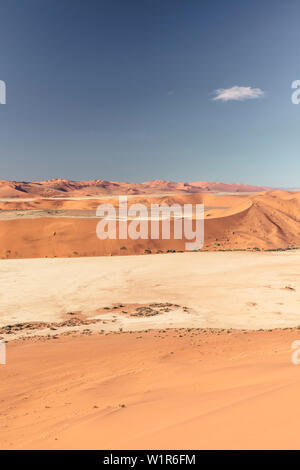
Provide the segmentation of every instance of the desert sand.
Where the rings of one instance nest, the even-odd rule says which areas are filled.
[[[1,420],[0,429],[0,445],[2,449],[238,449],[299,449],[300,445],[298,429],[299,419],[300,368],[291,363],[291,343],[300,338],[299,330],[276,330],[271,332],[172,330],[166,332],[128,333],[76,337],[10,343],[8,349],[8,364],[0,367],[1,384],[0,397]]]
[[[147,256],[110,257],[66,259],[0,260],[0,326],[25,322],[60,322],[77,315],[100,320],[89,328],[106,331],[135,330],[166,327],[229,328],[255,329],[300,326],[300,283],[299,274],[300,250],[285,252],[227,252],[215,253],[205,252],[164,254]],[[158,314],[139,318],[126,313],[132,306],[148,306],[153,303],[172,303],[171,311],[159,310]]]
[[[99,240],[96,236],[96,228],[99,220],[96,216],[96,209],[103,201],[118,206],[118,200],[115,196],[95,198],[66,198],[0,199],[0,259],[25,258],[100,256],[125,255],[165,252],[169,250],[184,251],[186,239],[175,239],[141,240]],[[161,195],[132,195],[130,201],[142,203],[150,207],[151,203],[171,205],[175,203],[205,204],[205,235],[203,250],[211,251],[228,250],[247,250],[289,249],[300,245],[299,221],[300,217],[300,192],[268,191],[254,194],[210,194],[206,193]],[[171,235],[173,226],[171,223]]]
[[[279,449],[299,449],[297,400],[300,387],[298,368],[291,361],[292,343],[300,338],[299,290],[300,232],[300,193],[221,183],[175,183],[160,181],[137,184],[97,181],[91,182],[73,182],[66,180],[52,180],[45,182],[0,182],[0,339],[7,341],[7,364],[0,366],[0,449],[194,449]],[[117,194],[128,194],[132,202],[168,204],[179,203],[205,204],[205,241],[203,249],[197,252],[184,252],[186,240],[98,240],[96,236],[96,208],[102,201],[118,205]]]
[[[300,385],[298,369],[291,361],[292,343],[300,338],[299,328],[288,328],[299,324],[299,267],[300,254],[297,250],[288,252],[182,253],[165,255],[64,259],[2,260],[0,264],[1,282],[1,338],[7,341],[7,365],[0,365],[0,448],[5,449],[177,449],[299,448],[298,427],[298,396]]]

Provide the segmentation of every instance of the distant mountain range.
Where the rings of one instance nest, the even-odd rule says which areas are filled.
[[[166,193],[170,192],[185,193],[214,192],[256,192],[274,189],[269,187],[234,183],[210,182],[203,181],[195,182],[176,182],[161,180],[156,180],[140,183],[135,183],[108,181],[102,180],[80,181],[75,181],[64,179],[50,179],[52,180],[41,181],[23,182],[0,180],[0,198],[10,198],[15,197],[19,198],[40,197],[81,197],[124,194],[125,195]]]

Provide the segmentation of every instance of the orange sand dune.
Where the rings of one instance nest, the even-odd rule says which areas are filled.
[[[207,242],[212,243],[214,238],[221,248],[227,249],[234,248],[257,248],[261,249],[276,248],[284,248],[291,245],[300,245],[300,193],[290,193],[282,191],[278,192],[266,192],[248,197],[252,204],[247,208],[228,217],[220,217],[206,222]]]
[[[5,449],[222,449],[300,449],[299,428],[300,369],[291,363],[291,343],[299,338],[298,330],[251,331],[171,330],[165,332],[152,332],[69,337],[33,342],[27,341],[8,344],[7,365],[0,365],[1,390],[0,395],[0,448]]]
[[[141,254],[150,249],[154,253],[160,250],[165,251],[169,249],[184,250],[185,240],[109,240],[99,240],[96,235],[96,226],[98,221],[95,219],[82,219],[62,218],[41,218],[10,220],[0,222],[0,258],[25,258],[58,257],[89,256]]]
[[[5,200],[0,200],[0,218],[1,216],[1,211],[26,210],[70,210],[74,209],[79,210],[84,210],[89,209],[94,210],[94,215],[99,204],[104,203],[110,203],[117,207],[119,203],[119,199],[117,195],[101,196],[95,198],[36,198],[24,199],[18,198],[13,198]],[[183,194],[176,193],[157,196],[149,195],[131,195],[129,201],[130,204],[138,203],[143,204],[149,207],[153,204],[166,204],[170,205],[175,204],[205,204],[208,206],[221,206],[233,208],[233,212],[239,212],[238,208],[242,204],[249,206],[250,200],[248,196],[244,195],[229,195],[217,196],[213,194],[207,193]]]
[[[189,183],[158,180],[140,183],[115,182],[102,180],[84,181],[72,181],[64,179],[54,179],[46,181],[22,182],[0,180],[0,198],[18,197],[22,198],[29,197],[49,197],[92,196],[116,194],[147,194],[155,192],[174,192],[194,193],[206,191],[245,192],[261,191],[270,188],[240,184],[236,184],[205,182],[193,182]]]
[[[61,199],[57,200],[40,198],[27,201],[0,201],[0,258],[57,257],[141,254],[151,251],[153,253],[160,251],[175,250],[180,251],[185,250],[186,240],[142,240],[110,240],[100,241],[96,236],[97,220],[95,216],[97,206],[102,202],[109,202],[117,206],[119,201],[115,195],[110,199]],[[205,241],[203,249],[211,250],[258,249],[273,249],[300,246],[300,192],[269,191],[245,195],[185,194],[170,194],[158,197],[148,196],[132,196],[130,203],[140,202],[148,206],[152,203],[166,203],[170,205],[176,203],[205,204]],[[171,235],[173,232],[173,224],[171,224]]]

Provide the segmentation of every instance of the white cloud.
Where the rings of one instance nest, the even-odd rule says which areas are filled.
[[[245,87],[236,86],[226,89],[219,89],[214,92],[216,96],[212,99],[218,102],[218,100],[226,102],[231,100],[238,101],[242,101],[248,99],[253,99],[262,97],[264,95],[264,91],[259,88]]]

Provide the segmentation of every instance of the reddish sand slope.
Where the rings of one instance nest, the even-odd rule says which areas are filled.
[[[229,216],[220,216],[209,221],[206,221],[206,242],[209,248],[212,243],[219,248],[227,249],[238,248],[257,248],[261,249],[276,248],[284,248],[293,245],[300,245],[300,192],[295,193],[280,191],[262,193],[248,197],[251,202],[249,207],[233,214]]]
[[[0,201],[0,258],[55,257],[142,254],[149,251],[153,253],[170,250],[184,251],[186,240],[161,240],[108,240],[100,241],[96,236],[96,227],[98,221],[95,217],[96,209],[101,200],[92,199],[70,200],[35,199],[31,201]],[[219,196],[210,194],[168,195],[156,198],[152,196],[132,197],[129,202],[139,202],[149,206],[154,202],[159,204],[188,203],[204,203],[206,208],[205,217],[205,239],[204,250],[265,249],[287,248],[300,245],[300,192],[269,191],[247,195],[223,195]],[[118,200],[114,197],[110,200],[102,200],[117,205]],[[171,235],[173,226],[171,223]]]
[[[300,449],[299,428],[300,369],[291,363],[291,343],[299,338],[299,330],[282,330],[253,332],[231,331],[169,330],[168,332],[128,333],[69,338],[63,337],[46,341],[8,343],[7,366],[0,365],[1,390],[0,395],[0,445],[2,449],[128,449],[191,449]]]
[[[64,179],[53,179],[51,180],[35,182],[21,182],[0,180],[0,198],[18,197],[22,198],[27,197],[52,197],[89,196],[117,194],[144,194],[166,192],[175,192],[194,193],[203,191],[240,192],[245,192],[262,191],[271,188],[241,184],[216,183],[212,182],[174,182],[158,180],[140,183],[115,182],[102,180],[84,181],[72,181]]]

